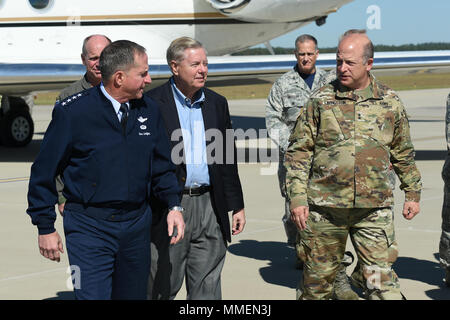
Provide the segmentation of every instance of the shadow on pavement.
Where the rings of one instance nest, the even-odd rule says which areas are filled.
[[[38,154],[42,140],[32,140],[27,146],[15,148],[0,146],[0,162],[33,162]]]
[[[435,286],[439,286],[439,289],[434,289],[426,291],[425,294],[432,299],[437,300],[450,300],[450,288],[446,287],[443,281],[444,275],[444,271],[440,266],[438,261],[439,259],[439,253],[434,253],[436,262],[426,260],[422,260],[411,257],[399,257],[393,267],[400,278],[404,278],[422,282]],[[404,293],[407,297],[407,292]]]
[[[248,240],[243,240],[236,244],[230,245],[228,249],[230,253],[237,255],[263,261],[266,260],[269,262],[268,266],[258,269],[263,280],[269,283],[295,289],[301,278],[301,271],[295,268],[295,250],[289,247],[284,243],[280,242]],[[422,282],[440,288],[426,291],[425,294],[433,300],[450,300],[450,288],[446,287],[443,281],[444,273],[438,262],[438,254],[435,253],[436,262],[426,260],[422,260],[411,257],[399,257],[393,267],[400,278],[409,279]],[[404,293],[408,299],[408,294]]]
[[[74,292],[72,291],[59,291],[61,292],[57,292],[57,296],[55,297],[48,298],[42,300],[75,300]]]
[[[445,158],[447,154],[447,150],[416,150],[415,153],[416,153],[415,158],[416,161],[431,160],[445,160]]]
[[[266,129],[265,120],[265,118],[263,117],[240,116],[231,116],[232,126],[234,130],[241,129],[245,131],[249,129],[253,129],[257,130],[262,129]]]
[[[259,273],[265,282],[273,284],[295,289],[301,277],[301,271],[296,268],[296,261],[295,250],[282,242],[247,240],[241,240],[239,243],[230,245],[227,250],[233,254],[238,256],[242,256],[262,261],[267,260],[269,265],[259,269]],[[293,292],[293,300],[295,296]]]

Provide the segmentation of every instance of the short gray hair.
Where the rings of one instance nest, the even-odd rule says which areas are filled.
[[[317,46],[318,44],[317,40],[314,36],[307,34],[303,34],[299,36],[298,36],[295,41],[295,51],[297,48],[297,44],[299,43],[303,43],[307,41],[311,41],[314,42],[315,46],[316,51],[317,50]]]
[[[99,67],[102,77],[102,81],[106,83],[109,81],[113,74],[119,71],[126,71],[135,65],[135,56],[138,55],[146,54],[146,49],[138,44],[128,40],[118,40],[108,45],[102,52],[100,56]]]
[[[346,31],[343,35],[341,35],[339,39],[339,43],[346,37],[351,35],[358,34],[362,34],[366,36],[368,40],[368,43],[364,46],[363,55],[363,63],[367,63],[369,59],[374,57],[374,47],[372,42],[369,37],[368,37],[365,29],[351,29]]]
[[[201,42],[192,38],[188,37],[181,37],[172,41],[168,48],[166,52],[166,56],[167,62],[170,68],[170,62],[173,60],[178,63],[185,59],[184,50],[193,48],[194,49],[202,48],[206,50],[203,46]]]
[[[83,40],[82,51],[82,55],[85,56],[87,55],[87,50],[86,46],[88,41],[93,37],[96,36],[100,36],[105,38],[109,43],[109,44],[113,42],[106,36],[101,34],[94,34],[87,37]]]

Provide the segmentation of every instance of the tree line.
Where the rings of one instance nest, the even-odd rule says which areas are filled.
[[[374,45],[375,52],[394,51],[415,51],[438,50],[450,50],[450,42],[431,42],[427,43],[414,44],[394,45]],[[255,48],[251,48],[240,51],[232,54],[237,56],[242,55],[269,55],[270,53],[268,49],[264,47],[259,47]],[[292,54],[294,49],[295,48],[273,47],[275,54]],[[335,47],[328,47],[326,48],[319,48],[320,53],[335,53],[337,48]]]

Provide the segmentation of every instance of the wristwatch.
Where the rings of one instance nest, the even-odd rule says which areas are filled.
[[[170,208],[169,211],[169,212],[172,211],[178,211],[182,213],[186,210],[182,207],[180,206],[174,206]]]

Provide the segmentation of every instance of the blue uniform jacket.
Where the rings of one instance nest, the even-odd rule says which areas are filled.
[[[63,193],[67,200],[66,206],[71,203],[80,204],[85,208],[121,208],[147,206],[151,193],[169,207],[180,204],[180,191],[175,174],[175,168],[170,159],[170,149],[167,134],[157,104],[151,98],[144,96],[141,100],[130,100],[130,110],[125,135],[111,103],[97,86],[55,104],[52,118],[43,140],[40,151],[31,169],[28,197],[29,206],[27,212],[31,217],[33,224],[37,225],[40,234],[54,233],[55,207],[57,196],[55,177],[61,173],[65,187]]]

